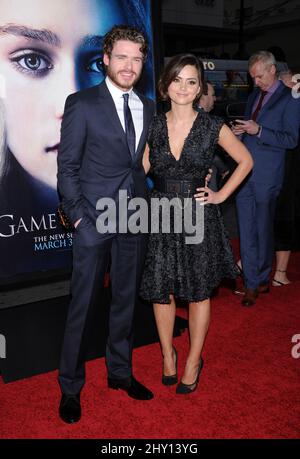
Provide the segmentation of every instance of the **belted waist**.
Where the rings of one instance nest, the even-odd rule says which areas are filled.
[[[187,197],[192,197],[196,192],[198,188],[205,186],[205,179],[180,180],[178,179],[154,177],[154,189],[159,192],[166,193],[175,193],[182,196]]]

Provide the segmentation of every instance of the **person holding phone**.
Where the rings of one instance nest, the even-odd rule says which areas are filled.
[[[281,189],[284,171],[285,154],[287,149],[295,147],[297,143],[299,125],[298,116],[298,102],[292,97],[291,92],[277,77],[276,61],[272,53],[265,51],[259,51],[251,56],[249,60],[249,72],[257,87],[248,99],[244,120],[236,119],[232,130],[237,136],[241,136],[243,142],[250,152],[254,161],[254,167],[252,172],[242,185],[236,197],[237,211],[240,239],[240,249],[244,283],[244,288],[236,289],[234,293],[243,295],[242,306],[253,306],[259,294],[268,293],[274,252],[274,218],[277,198]]]

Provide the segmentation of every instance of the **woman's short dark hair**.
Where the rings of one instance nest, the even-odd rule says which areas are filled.
[[[135,43],[140,44],[140,50],[143,55],[143,59],[145,63],[147,57],[148,51],[148,43],[142,31],[141,31],[135,27],[127,25],[116,25],[104,36],[103,47],[103,52],[109,56],[111,56],[112,51],[114,46],[116,42],[120,40],[131,41]]]
[[[197,70],[200,87],[200,91],[195,98],[194,103],[197,103],[201,96],[205,86],[204,79],[204,69],[203,64],[199,58],[192,54],[180,54],[172,57],[168,62],[166,66],[163,71],[158,83],[158,91],[163,101],[169,100],[168,89],[170,85],[179,74],[184,67],[188,65],[194,66]]]

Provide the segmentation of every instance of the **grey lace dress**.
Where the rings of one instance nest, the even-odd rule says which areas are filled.
[[[208,204],[204,206],[204,236],[202,242],[195,244],[187,244],[185,232],[178,233],[174,231],[167,233],[161,232],[161,224],[158,233],[150,232],[148,248],[141,285],[140,294],[144,299],[154,303],[170,304],[169,294],[173,294],[177,298],[191,302],[201,301],[210,297],[214,288],[218,286],[223,278],[235,278],[237,274],[233,255],[220,210],[217,205]],[[148,143],[150,148],[149,156],[153,178],[175,178],[181,180],[190,180],[197,179],[202,186],[211,165],[214,151],[223,122],[221,118],[211,116],[204,113],[198,113],[188,136],[185,140],[179,161],[175,159],[170,150],[166,114],[160,114],[154,117],[149,133]],[[151,194],[151,198],[169,198],[178,197],[177,193],[162,193],[154,189]],[[193,198],[193,205],[196,206],[196,202]]]

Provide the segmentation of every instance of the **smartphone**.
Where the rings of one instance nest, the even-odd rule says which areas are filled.
[[[231,123],[231,125],[236,126],[238,126],[242,124],[241,122],[236,120],[232,120]]]

